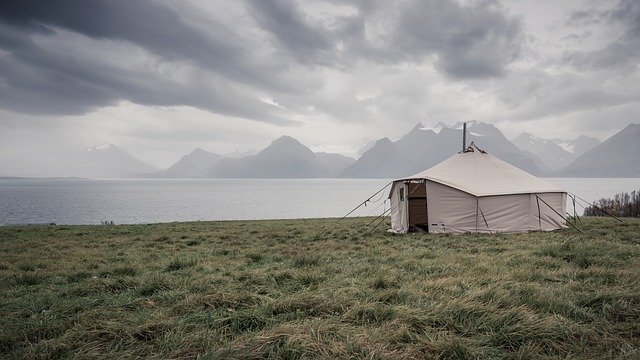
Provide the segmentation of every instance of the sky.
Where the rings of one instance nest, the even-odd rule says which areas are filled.
[[[237,1],[149,0],[26,0],[0,2],[0,161],[23,161],[47,158],[66,150],[112,142],[158,167],[167,167],[196,147],[222,154],[235,151],[260,150],[282,134],[290,135],[315,150],[353,155],[368,142],[384,137],[396,140],[419,122],[430,124],[477,120],[495,125],[510,139],[525,131],[544,138],[574,138],[583,134],[603,140],[639,119],[640,109],[640,0],[609,1],[575,0],[553,1],[335,0],[241,0]]]

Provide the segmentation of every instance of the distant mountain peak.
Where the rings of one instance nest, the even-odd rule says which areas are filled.
[[[203,149],[199,147],[197,147],[189,154],[211,154],[210,152]]]
[[[63,176],[71,176],[93,178],[111,178],[134,177],[146,173],[150,173],[156,170],[155,167],[135,157],[116,145],[111,143],[106,143],[100,145],[66,151],[53,158],[56,165],[56,171]]]
[[[568,166],[557,173],[558,176],[587,177],[640,177],[640,144],[637,140],[640,136],[640,124],[630,124],[613,136],[584,152],[578,157]],[[574,141],[577,145],[580,141]]]
[[[292,140],[297,141],[296,139],[288,135],[283,135],[278,138],[274,140],[274,142],[279,141],[290,141]]]
[[[413,128],[411,132],[418,131],[432,131],[438,135],[443,129],[454,130],[462,130],[464,122],[458,122],[452,125],[448,125],[441,121],[440,121],[435,125],[424,125],[421,121]],[[469,121],[466,121],[468,131],[473,127],[482,126],[486,125],[486,126],[491,128],[495,128],[493,125],[477,121],[478,120],[473,120]]]
[[[283,156],[286,154],[294,154],[299,157],[302,156],[311,156],[314,154],[313,151],[303,144],[296,139],[287,135],[284,135],[273,141],[269,146],[268,146],[260,152],[253,156]]]
[[[464,123],[458,122],[452,126],[439,121],[435,126],[431,123],[419,123],[409,132],[393,143],[387,138],[380,139],[355,162],[342,173],[342,177],[375,177],[390,178],[407,176],[430,167],[444,160],[453,154],[458,153],[462,138],[461,131]],[[493,125],[474,120],[467,122],[468,142],[474,141],[480,147],[526,171],[537,174],[541,172],[534,155],[522,151],[512,143]]]
[[[620,134],[621,135],[636,132],[640,128],[640,124],[631,123],[622,130],[617,134],[616,135]]]
[[[334,177],[355,160],[338,154],[322,153],[317,154],[294,138],[283,134],[264,149],[255,155],[237,159],[229,158],[222,160],[208,172],[208,176],[227,178],[299,178]]]
[[[298,144],[302,145],[298,140],[290,136],[287,135],[283,135],[276,139],[277,140],[272,141],[271,145],[278,144]]]
[[[387,137],[383,137],[385,138],[382,138],[376,141],[376,144],[383,144],[392,143],[392,141]]]
[[[530,141],[539,141],[544,142],[551,141],[549,140],[540,138],[528,132],[523,132],[517,137],[513,140],[527,139]]]
[[[114,148],[118,148],[118,146],[114,144],[110,143],[104,143],[96,146],[92,146],[86,149],[87,152],[94,151],[103,151],[108,150]]]
[[[559,142],[556,144],[562,148],[562,149],[571,154],[575,154],[575,145],[569,142]]]
[[[419,122],[412,130],[412,132],[417,131],[431,131],[437,134],[442,130],[442,129],[447,127],[447,125],[441,122],[438,122],[435,126],[425,125],[421,122]]]

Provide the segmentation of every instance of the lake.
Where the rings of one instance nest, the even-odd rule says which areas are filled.
[[[64,224],[99,224],[103,221],[112,221],[117,224],[168,222],[175,221],[271,219],[300,218],[340,217],[388,183],[386,179],[160,179],[128,180],[40,179],[0,179],[0,225],[49,223]],[[640,178],[609,178],[555,178],[546,180],[589,201],[611,196],[619,192],[627,192],[640,189]],[[372,200],[379,200],[359,209],[353,215],[378,215],[388,208],[388,202],[384,203],[388,189]]]

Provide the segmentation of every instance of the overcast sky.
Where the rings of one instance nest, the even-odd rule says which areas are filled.
[[[526,130],[540,137],[572,138],[584,134],[604,139],[638,119],[640,112],[640,1],[442,1],[367,1],[315,0],[295,1],[261,0],[234,1],[24,0],[0,2],[0,160],[49,156],[63,150],[104,143],[115,143],[141,158],[164,168],[196,147],[219,153],[262,148],[284,133],[294,137],[313,149],[351,154],[371,140],[386,136],[395,140],[419,122],[429,124],[476,120],[494,124],[511,138]]]

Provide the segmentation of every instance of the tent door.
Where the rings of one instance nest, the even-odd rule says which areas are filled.
[[[409,225],[414,226],[422,229],[428,232],[428,222],[427,201],[426,182],[422,182],[418,183],[408,183],[408,195],[407,197],[408,201]]]

